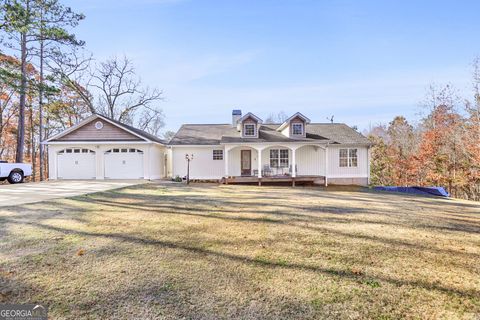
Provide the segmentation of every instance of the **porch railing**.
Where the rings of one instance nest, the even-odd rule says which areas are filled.
[[[288,167],[272,167],[268,165],[264,165],[262,169],[262,175],[263,177],[276,176],[291,176],[292,174],[292,164]],[[253,174],[254,176],[258,175],[258,170],[253,170]],[[298,168],[299,167],[295,166],[295,171],[298,172]]]

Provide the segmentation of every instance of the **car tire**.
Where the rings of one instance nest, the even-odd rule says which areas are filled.
[[[22,183],[24,179],[24,176],[22,171],[13,171],[9,174],[8,178],[8,182],[11,184]]]

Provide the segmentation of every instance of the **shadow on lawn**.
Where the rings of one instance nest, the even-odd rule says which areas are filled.
[[[241,263],[245,263],[272,268],[285,268],[311,271],[320,273],[331,276],[336,276],[346,278],[353,280],[364,280],[365,276],[357,274],[349,270],[345,270],[332,268],[325,268],[303,264],[271,261],[264,259],[259,260],[248,256],[240,256],[225,252],[218,252],[213,250],[167,241],[148,239],[136,236],[120,233],[97,233],[65,228],[57,227],[36,222],[18,221],[11,219],[5,219],[7,223],[28,225],[51,231],[55,231],[64,234],[72,234],[87,237],[98,237],[128,242],[135,244],[145,245],[166,248],[183,250],[197,254],[215,256]],[[432,283],[418,280],[412,281],[396,279],[384,276],[374,276],[375,280],[382,281],[398,286],[402,286],[406,285],[453,294],[476,299],[480,298],[480,292],[475,290],[464,291],[453,288],[446,287],[436,283]]]
[[[277,217],[287,217],[297,222],[328,222],[390,225],[411,228],[420,227],[440,231],[462,232],[476,234],[480,233],[480,223],[467,220],[460,221],[450,216],[450,212],[438,213],[435,220],[431,218],[431,213],[425,217],[421,215],[421,210],[407,201],[407,205],[401,205],[405,200],[396,203],[395,207],[386,208],[382,210],[375,209],[370,206],[363,208],[345,205],[331,206],[321,206],[310,204],[304,204],[292,205],[284,203],[285,199],[281,193],[270,202],[269,206],[281,209],[260,209],[265,207],[265,196],[253,195],[247,200],[242,199],[235,202],[224,196],[209,195],[208,199],[203,195],[176,195],[166,194],[162,195],[121,194],[112,191],[102,194],[94,194],[87,198],[78,198],[79,201],[95,202],[107,205],[141,206],[145,210],[150,211],[167,210],[186,212],[235,213],[236,208],[240,210],[245,208],[254,207],[254,213],[258,214],[273,215],[273,219],[269,217],[256,218],[236,217],[237,220],[254,221],[264,220],[266,222],[279,223]],[[371,216],[381,216],[389,219],[385,220],[376,220],[363,218],[354,218],[358,215]],[[174,191],[196,190],[188,187],[181,187]],[[346,195],[345,203],[356,198]],[[314,215],[303,212],[307,210],[312,211],[319,214]],[[332,214],[336,216],[345,216],[345,218],[326,216],[325,215]],[[121,202],[106,199],[122,198]],[[199,207],[199,203],[209,204],[203,208]],[[318,199],[329,197],[321,194]],[[414,219],[405,213],[416,215]],[[225,219],[235,219],[235,217],[225,217]],[[382,199],[376,202],[384,204]],[[460,217],[465,218],[467,213]],[[338,195],[333,199],[338,200]],[[165,211],[161,212],[170,213]]]
[[[281,219],[274,219],[266,217],[243,217],[238,215],[234,216],[205,214],[199,211],[232,213],[232,211],[213,209],[189,208],[171,205],[156,205],[139,203],[129,204],[122,203],[101,199],[95,199],[94,202],[111,207],[132,210],[138,210],[162,214],[173,215],[184,215],[201,218],[229,221],[248,222],[287,225],[316,232],[322,232],[328,234],[334,234],[355,239],[361,239],[376,242],[380,242],[386,245],[394,247],[400,246],[410,248],[431,251],[439,253],[456,254],[470,257],[477,256],[480,260],[480,255],[449,249],[445,249],[394,239],[389,239],[379,236],[371,236],[358,233],[352,233],[333,229],[321,226],[322,222],[331,223],[357,223],[361,222],[366,224],[375,223],[387,225],[391,223],[371,221],[364,219],[342,219],[334,217],[330,217],[310,216],[315,219],[299,219],[304,215],[298,214],[294,214],[292,219],[287,220]],[[273,211],[256,210],[254,214],[289,216],[292,214],[278,211]],[[398,224],[398,226],[405,227],[404,225]],[[90,203],[93,200],[89,199]]]
[[[322,222],[345,223],[376,223],[365,219],[354,220],[354,218],[335,217],[321,217],[322,213],[336,215],[339,210],[351,210],[350,214],[354,216],[360,214],[390,216],[383,212],[370,209],[343,207],[316,206],[315,210],[321,215],[309,215],[282,210],[254,210],[257,214],[270,215],[274,217],[243,217],[234,209],[243,207],[256,206],[262,207],[262,201],[252,200],[246,203],[226,200],[214,195],[173,195],[165,194],[153,195],[149,194],[143,195],[122,192],[117,190],[108,192],[72,198],[80,203],[87,202],[106,206],[111,210],[146,211],[163,214],[192,216],[202,218],[272,224],[284,224],[317,232],[333,233],[346,237],[355,238],[382,243],[394,247],[400,246],[422,250],[466,256],[471,257],[476,255],[449,249],[434,248],[427,245],[399,240],[335,230],[322,226]],[[70,228],[54,226],[41,222],[46,219],[73,219],[82,223],[88,223],[85,217],[88,210],[81,206],[62,204],[54,201],[50,203],[56,208],[39,214],[27,205],[13,209],[21,215],[0,217],[0,231],[9,224],[27,225],[50,231],[66,234],[73,234],[85,237],[111,239],[130,243],[185,251],[200,255],[208,255],[230,260],[235,262],[271,268],[283,268],[303,270],[321,273],[326,275],[356,280],[364,280],[367,276],[358,274],[346,269],[328,268],[305,264],[273,261],[266,259],[257,259],[253,257],[232,254],[231,252],[222,252],[178,242],[151,239],[125,233],[92,232]],[[386,276],[372,276],[378,281],[382,281],[398,286],[408,285],[476,299],[480,298],[480,292],[475,290],[462,290],[420,280],[401,280]],[[201,208],[197,205],[201,201],[231,207],[229,211],[218,208],[205,206]],[[211,215],[216,212],[230,213],[230,215]],[[459,224],[458,228],[463,229],[458,231],[466,232],[463,225]],[[114,201],[109,199],[122,198],[122,201]],[[185,191],[187,187],[180,187],[181,191]],[[277,206],[284,207],[283,203],[278,203]],[[307,205],[304,209],[312,209]],[[282,198],[274,197],[277,201]],[[281,219],[286,217],[290,219]]]

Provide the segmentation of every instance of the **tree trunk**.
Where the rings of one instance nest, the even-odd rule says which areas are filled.
[[[34,127],[35,129],[34,120],[33,104],[30,109],[30,134],[31,144],[30,142],[31,148],[31,152],[32,172],[32,181],[36,181],[36,171],[37,173],[36,166],[36,152],[35,147],[36,149],[35,142],[35,132]]]
[[[43,170],[44,150],[42,142],[43,142],[43,83],[44,85],[43,76],[44,43],[42,39],[40,42],[40,76],[39,99],[39,169],[40,181],[44,180]],[[41,37],[43,37],[42,30],[41,31]]]
[[[25,128],[25,110],[26,98],[27,76],[27,72],[26,67],[27,61],[27,54],[26,33],[21,33],[21,73],[20,96],[20,103],[18,113],[18,123],[16,156],[15,161],[19,163],[23,162],[24,156]]]

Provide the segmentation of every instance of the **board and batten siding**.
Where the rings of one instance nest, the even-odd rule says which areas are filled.
[[[106,121],[98,119],[94,119],[94,120],[67,134],[53,141],[112,141],[116,140],[123,141],[142,141],[142,139],[130,133],[111,124]],[[95,128],[95,122],[99,122],[103,123],[103,128],[99,129]]]
[[[207,180],[212,179],[220,179],[224,176],[225,166],[224,160],[213,160],[213,150],[224,150],[223,146],[201,147],[174,147],[172,149],[172,170],[173,174],[172,177],[185,177],[187,173],[187,162],[185,158],[186,154],[193,155],[193,161],[190,162],[190,179],[203,179]]]
[[[317,175],[324,176],[326,167],[325,164],[325,150],[319,147],[315,146],[305,146],[296,150],[296,155],[297,175]]]
[[[328,148],[328,177],[335,178],[368,178],[368,147],[350,146],[331,146],[331,144]],[[340,167],[340,160],[339,153],[340,149],[347,149],[345,148],[357,149],[357,160],[358,162],[357,167]]]

